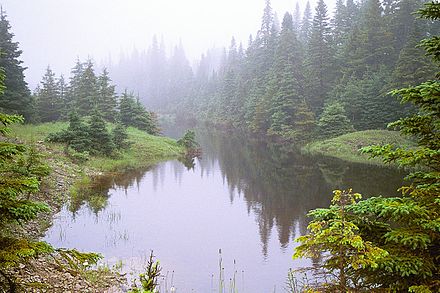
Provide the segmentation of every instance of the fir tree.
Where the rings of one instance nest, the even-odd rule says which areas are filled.
[[[103,116],[96,107],[91,114],[90,121],[88,129],[90,140],[90,149],[91,153],[100,154],[108,156],[111,155],[114,149],[114,144],[111,135],[106,126],[105,120],[104,120]]]
[[[97,80],[98,91],[97,96],[97,105],[98,109],[102,114],[105,119],[112,122],[116,120],[117,114],[117,101],[115,91],[115,86],[111,84],[111,80],[108,72],[105,67],[102,73]]]
[[[333,69],[334,63],[334,55],[332,51],[331,34],[327,12],[327,8],[323,0],[319,0],[317,5],[312,27],[311,36],[308,45],[306,67],[306,76],[308,92],[307,93],[307,100],[312,109],[315,114],[321,112],[325,98],[335,78]]]
[[[116,125],[112,131],[112,140],[114,145],[116,149],[120,150],[128,147],[130,145],[127,141],[128,137],[127,130],[126,126],[120,123],[116,123]]]
[[[303,14],[303,18],[301,24],[301,31],[300,35],[301,41],[305,44],[309,43],[311,33],[312,21],[312,14],[311,10],[310,3],[308,0]]]
[[[66,152],[68,152],[69,147],[73,149],[78,152],[86,152],[90,151],[91,145],[89,134],[89,127],[83,122],[81,118],[76,111],[72,111],[69,115],[69,125],[67,129],[57,133],[51,133],[47,138],[48,141],[53,142],[64,143],[66,147]]]
[[[55,78],[55,75],[48,66],[41,82],[41,86],[37,94],[37,102],[38,116],[40,121],[43,122],[55,121],[60,119],[63,105],[63,102],[60,96],[60,92]]]
[[[2,67],[6,75],[4,80],[5,90],[0,96],[0,111],[12,114],[22,114],[28,122],[30,121],[32,116],[31,107],[31,97],[30,92],[24,79],[24,71],[26,68],[22,66],[23,61],[19,60],[22,52],[19,48],[19,43],[13,40],[14,35],[11,31],[11,28],[5,12],[1,7],[0,9],[0,69]]]
[[[98,90],[97,79],[93,67],[93,62],[89,59],[84,66],[84,70],[81,75],[78,86],[78,93],[75,99],[76,108],[79,114],[83,116],[89,115],[97,105],[98,101]]]
[[[293,126],[292,118],[294,114],[295,105],[299,103],[303,98],[303,90],[302,86],[304,81],[302,69],[302,49],[294,31],[292,17],[287,12],[284,18],[279,42],[275,56],[275,61],[272,73],[272,79],[270,85],[275,89],[271,103],[271,126],[268,133],[281,135]]]
[[[343,105],[337,102],[334,102],[327,105],[324,109],[323,113],[321,114],[317,124],[319,132],[322,137],[334,137],[350,132],[355,131],[350,121],[347,117]]]
[[[36,218],[39,213],[45,212],[49,212],[49,207],[42,203],[30,200],[31,195],[39,190],[41,175],[47,175],[47,168],[41,169],[42,165],[37,156],[34,152],[29,152],[27,147],[22,144],[10,142],[6,137],[10,130],[9,125],[13,123],[22,122],[23,117],[15,115],[7,115],[0,112],[0,290],[5,291],[14,292],[18,286],[6,270],[29,258],[34,257],[40,253],[53,251],[51,247],[45,243],[39,242],[35,242],[20,238],[14,237],[10,230],[12,224],[21,224]],[[4,72],[0,67],[0,95],[4,93]]]
[[[392,123],[389,127],[399,129],[402,134],[411,136],[417,143],[417,147],[409,148],[398,147],[391,145],[366,147],[362,151],[374,157],[382,157],[385,163],[395,163],[402,167],[410,167],[412,171],[406,178],[410,184],[401,188],[402,197],[374,197],[357,203],[351,202],[345,209],[348,222],[346,227],[356,227],[359,234],[357,245],[366,242],[388,253],[374,260],[375,266],[368,265],[354,266],[348,263],[342,267],[353,282],[344,282],[347,278],[336,279],[337,284],[356,286],[355,290],[376,290],[396,292],[438,292],[440,288],[440,265],[438,256],[440,251],[439,214],[440,209],[438,198],[440,192],[439,159],[440,139],[439,135],[440,108],[439,101],[440,84],[438,80],[431,80],[416,86],[393,91],[393,95],[398,95],[402,102],[411,102],[419,111],[417,113]],[[340,219],[337,206],[329,209],[312,212],[316,223],[322,227],[326,223],[335,223]],[[422,41],[422,45],[438,64],[440,60],[440,41],[438,36]],[[419,13],[425,18],[437,21],[440,17],[440,3],[431,1]],[[320,239],[311,234],[302,239],[304,245],[296,253],[311,252],[309,244],[320,245]],[[331,251],[351,242],[346,240],[344,243],[324,241],[330,246],[320,246],[324,249]],[[325,262],[328,267],[334,266],[338,262]],[[357,257],[363,254],[364,250],[351,254]],[[346,292],[351,289],[339,288]]]
[[[68,120],[68,115],[70,111],[70,105],[68,89],[68,85],[67,85],[63,75],[61,75],[57,80],[57,85],[59,93],[59,98],[61,102],[61,114],[60,118],[63,120]]]

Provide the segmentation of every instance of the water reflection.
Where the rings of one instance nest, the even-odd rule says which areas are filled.
[[[151,248],[158,255],[165,270],[175,270],[179,292],[187,292],[193,289],[197,292],[210,292],[212,275],[217,272],[217,250],[223,248],[225,263],[229,263],[229,276],[234,273],[237,259],[237,271],[243,271],[246,280],[245,287],[247,292],[270,292],[277,285],[280,292],[289,268],[301,264],[291,260],[294,238],[305,233],[308,220],[306,214],[311,209],[328,206],[334,188],[346,189],[350,187],[366,196],[381,194],[394,196],[401,185],[402,174],[394,170],[341,163],[341,161],[306,157],[293,149],[266,143],[238,134],[214,132],[199,128],[196,135],[203,150],[203,158],[182,163],[177,161],[163,163],[146,170],[138,170],[97,179],[93,183],[93,189],[81,194],[78,200],[62,211],[45,239],[58,246],[74,247],[85,250],[101,252],[109,259],[121,259],[127,262],[133,261],[133,267],[139,267]]]

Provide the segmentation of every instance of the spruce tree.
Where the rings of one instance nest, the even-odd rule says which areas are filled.
[[[133,126],[134,122],[133,110],[135,106],[135,104],[134,97],[131,95],[126,91],[125,90],[120,99],[119,108],[119,118],[121,123],[126,126]]]
[[[111,155],[115,147],[113,142],[112,137],[106,126],[105,120],[104,120],[103,116],[96,107],[91,114],[89,126],[88,130],[90,139],[90,149],[91,153],[98,154],[106,155],[107,156]]]
[[[75,99],[76,109],[80,115],[85,116],[90,115],[93,110],[98,104],[98,88],[96,74],[95,76],[92,60],[89,59],[84,66],[84,70],[79,80],[77,97],[76,95]]]
[[[274,92],[270,107],[271,115],[271,126],[269,129],[269,134],[283,135],[283,132],[291,130],[293,123],[292,119],[294,114],[295,107],[299,102],[303,100],[303,83],[304,81],[302,69],[302,49],[297,38],[293,25],[292,16],[286,12],[284,17],[278,46],[275,55],[275,60],[272,72],[272,79],[269,86],[274,88]]]
[[[11,28],[5,12],[1,7],[0,9],[0,68],[3,68],[5,74],[4,84],[6,87],[4,91],[0,96],[0,111],[12,114],[22,114],[28,122],[30,121],[32,116],[31,107],[31,96],[27,84],[24,79],[24,71],[26,68],[22,66],[23,61],[19,60],[22,52],[19,48],[19,43],[13,40],[14,35],[11,31]]]
[[[402,167],[410,167],[411,173],[405,178],[409,183],[401,188],[402,197],[373,197],[357,203],[352,202],[344,208],[348,222],[346,227],[355,227],[358,232],[358,243],[367,242],[387,253],[374,260],[375,266],[355,266],[348,264],[340,267],[350,274],[351,282],[344,285],[355,286],[356,291],[362,290],[400,292],[440,292],[440,263],[439,256],[440,246],[439,213],[440,209],[438,197],[440,193],[439,159],[440,139],[439,133],[440,119],[440,102],[439,98],[440,84],[438,80],[430,80],[419,85],[392,91],[404,102],[409,102],[417,108],[418,112],[393,123],[389,127],[397,129],[404,135],[408,135],[417,142],[417,146],[408,148],[389,145],[367,147],[362,150],[374,157],[382,157],[385,163],[394,163]],[[338,207],[332,206],[330,208],[313,211],[314,222],[324,228],[329,226],[325,223],[334,223],[339,220]],[[423,46],[436,63],[440,63],[440,38],[435,36],[421,42]],[[440,4],[436,2],[427,3],[420,13],[423,17],[432,20],[440,20]],[[298,252],[313,252],[308,247],[311,234],[301,240],[305,245]],[[333,240],[329,247],[320,246],[326,250],[340,249],[342,243]],[[362,255],[363,251],[357,251],[352,256]],[[338,264],[326,262],[327,266]],[[334,280],[341,284],[341,278]],[[313,244],[321,244],[312,239]],[[342,291],[350,291],[349,287]],[[345,244],[351,243],[345,240]]]
[[[102,73],[97,80],[98,91],[97,96],[97,105],[98,109],[102,114],[104,118],[108,121],[114,122],[117,117],[117,101],[115,91],[115,86],[111,84],[111,80],[108,72],[105,67]]]
[[[312,14],[311,10],[310,3],[308,0],[304,11],[302,20],[301,25],[300,37],[301,41],[305,44],[309,44],[308,43],[310,39],[312,23]]]
[[[55,75],[52,71],[49,66],[48,66],[44,75],[41,82],[41,86],[39,89],[37,96],[37,103],[38,115],[40,122],[45,122],[56,121],[60,119],[63,105],[63,101],[60,96],[60,92],[55,78]]]
[[[342,104],[338,102],[333,102],[326,105],[323,112],[320,116],[317,125],[320,136],[327,138],[331,137],[335,137],[340,135],[354,131],[354,129],[350,121],[347,117],[344,108]]]
[[[112,140],[114,145],[117,150],[120,150],[125,148],[128,147],[129,143],[127,141],[128,137],[126,125],[125,127],[122,123],[117,123],[112,131]]]
[[[308,44],[306,65],[307,95],[307,101],[315,114],[319,114],[322,110],[325,98],[329,91],[335,78],[334,73],[334,57],[331,40],[331,30],[327,13],[327,7],[323,0],[319,0],[316,9],[315,15],[313,19],[312,29],[309,43]]]
[[[13,123],[22,122],[23,118],[20,116],[0,113],[0,290],[5,291],[13,292],[18,288],[13,277],[9,275],[8,269],[29,258],[44,252],[49,252],[53,249],[45,243],[30,241],[26,239],[18,238],[12,233],[11,228],[13,224],[22,224],[37,217],[39,213],[45,212],[49,212],[49,207],[43,203],[32,201],[29,197],[39,190],[41,175],[47,175],[47,167],[43,173],[40,167],[41,163],[36,156],[28,150],[27,146],[19,143],[10,142],[6,136],[10,131],[9,125]],[[0,67],[0,95],[4,93],[4,72]]]
[[[79,115],[76,111],[72,111],[69,115],[69,124],[68,128],[57,133],[51,133],[46,139],[51,142],[64,143],[66,147],[65,151],[68,152],[69,148],[71,148],[78,152],[89,152],[91,147],[91,143],[89,135],[89,128],[87,124],[85,124]]]
[[[67,95],[66,108],[67,108],[65,113],[67,117],[68,117],[71,111],[73,111],[76,106],[76,101],[80,100],[79,99],[80,93],[80,85],[82,76],[84,72],[84,64],[78,59],[77,59],[74,67],[72,68],[71,73]]]
[[[68,87],[63,75],[61,75],[57,80],[57,85],[59,93],[59,97],[61,102],[61,110],[60,108],[61,114],[60,119],[64,120],[68,120],[68,115],[70,111],[70,105]]]

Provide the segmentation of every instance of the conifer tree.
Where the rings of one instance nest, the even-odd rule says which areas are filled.
[[[293,25],[292,16],[287,12],[284,17],[278,46],[275,55],[275,59],[270,86],[274,88],[270,107],[271,115],[271,126],[268,133],[281,135],[292,128],[293,124],[294,107],[303,99],[303,90],[302,86],[304,81],[302,69],[302,49],[296,36]]]
[[[345,110],[342,104],[338,102],[333,102],[326,105],[323,112],[320,116],[317,124],[319,132],[322,137],[335,137],[347,133],[354,131],[354,129],[350,121],[345,114]]]
[[[73,111],[76,106],[76,101],[79,100],[80,92],[80,85],[82,76],[84,72],[84,64],[78,59],[77,58],[75,65],[72,69],[71,72],[71,76],[69,81],[69,85],[67,95],[67,102],[66,104],[67,108],[66,115],[69,116],[70,112]]]
[[[352,203],[345,208],[350,227],[356,226],[359,233],[358,243],[366,242],[388,253],[374,260],[376,266],[353,266],[348,264],[340,268],[350,272],[353,282],[344,284],[358,286],[355,290],[376,290],[396,292],[440,292],[440,261],[438,257],[440,249],[439,214],[440,210],[438,196],[440,192],[439,159],[440,139],[439,135],[440,107],[439,93],[440,85],[439,80],[431,80],[416,86],[393,91],[402,101],[411,103],[419,110],[415,114],[398,120],[389,127],[399,129],[402,134],[411,136],[417,143],[416,147],[398,147],[391,145],[366,147],[362,151],[374,157],[382,157],[385,163],[395,163],[402,167],[410,167],[412,171],[406,178],[409,183],[401,188],[402,197],[373,197],[357,203]],[[338,219],[338,209],[332,206],[328,209],[316,210],[313,214],[315,223],[335,223]],[[440,63],[440,38],[436,36],[421,41],[423,46],[436,63]],[[425,18],[432,20],[440,20],[440,5],[437,1],[426,4],[419,13]],[[306,245],[320,243],[315,241],[307,243],[313,234],[301,240]],[[330,249],[340,248],[339,242],[332,242]],[[298,252],[306,251],[312,252],[303,246]],[[360,251],[351,255],[359,256]],[[329,247],[321,246],[327,251]]]
[[[27,121],[30,121],[32,116],[31,107],[31,96],[27,84],[24,79],[24,71],[26,68],[22,66],[23,61],[19,60],[22,52],[19,48],[19,43],[13,40],[14,35],[11,31],[11,27],[7,18],[6,13],[1,7],[0,9],[0,68],[3,68],[5,75],[4,84],[6,87],[4,91],[0,96],[0,111],[12,114],[22,114]]]
[[[8,115],[0,112],[0,290],[5,291],[14,292],[17,288],[15,281],[9,274],[7,269],[41,253],[45,252],[49,252],[53,249],[45,243],[39,242],[35,242],[13,236],[10,230],[12,224],[20,224],[36,218],[39,213],[45,212],[49,212],[49,207],[43,203],[32,201],[29,196],[39,190],[41,175],[47,175],[47,167],[42,173],[41,164],[35,154],[29,153],[28,149],[25,145],[11,142],[6,137],[10,130],[9,125],[13,123],[22,122],[23,118],[17,115]],[[4,94],[4,71],[0,67],[0,95]]]
[[[63,75],[59,75],[61,76],[57,79],[57,85],[59,93],[59,97],[61,102],[61,110],[60,108],[61,114],[60,119],[64,120],[68,120],[68,115],[70,110],[70,106],[68,87]]]
[[[57,133],[51,133],[46,139],[51,142],[64,143],[66,147],[65,151],[68,152],[69,148],[71,148],[78,152],[89,152],[91,147],[91,143],[89,135],[89,127],[83,121],[79,115],[76,111],[72,111],[69,115],[69,124],[68,128]]]
[[[108,72],[105,67],[102,73],[97,80],[98,91],[97,96],[97,108],[102,114],[105,120],[113,122],[117,118],[117,101],[115,91],[115,86],[111,84],[111,80]]]
[[[104,120],[103,116],[96,107],[91,114],[90,121],[88,129],[90,140],[90,150],[92,153],[105,155],[107,156],[111,155],[115,147],[113,142],[112,137],[106,126],[105,120]]]
[[[76,97],[75,102],[77,110],[80,115],[85,116],[90,115],[93,110],[97,105],[98,101],[98,90],[97,79],[93,67],[93,62],[89,59],[84,66],[84,70],[81,75],[79,80],[78,89],[78,93]]]
[[[119,115],[120,121],[123,125],[128,126],[133,126],[134,122],[133,114],[133,110],[135,106],[135,102],[133,96],[131,95],[125,90],[120,99],[119,108]]]
[[[308,92],[307,93],[307,100],[314,113],[317,114],[321,113],[325,98],[335,78],[333,69],[334,63],[334,55],[332,50],[331,33],[327,11],[327,7],[323,0],[319,0],[316,9],[315,15],[313,19],[312,29],[310,39],[308,45],[306,65],[306,76]]]
[[[48,66],[44,75],[41,82],[41,86],[37,94],[37,103],[38,115],[40,122],[45,122],[56,121],[60,119],[63,105],[59,90],[55,77],[55,75],[52,71],[49,66]]]
[[[295,9],[293,13],[293,27],[297,35],[299,35],[300,30],[301,26],[301,16],[300,7],[298,2],[296,2]]]
[[[309,0],[307,1],[305,9],[303,13],[303,16],[301,24],[301,29],[300,38],[303,43],[306,44],[309,42],[310,37],[311,33],[312,21],[312,13]]]
[[[114,145],[117,150],[120,150],[125,148],[128,147],[129,143],[127,142],[128,136],[126,126],[125,126],[121,123],[116,123],[115,127],[112,131],[112,140]]]

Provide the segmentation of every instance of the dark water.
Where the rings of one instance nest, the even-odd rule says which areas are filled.
[[[310,209],[328,206],[333,189],[350,187],[366,196],[377,195],[395,195],[397,189],[402,183],[403,174],[390,169],[347,164],[334,160],[327,160],[305,157],[296,152],[246,138],[240,135],[215,133],[206,129],[197,130],[197,136],[203,149],[203,158],[194,160],[194,167],[189,169],[177,161],[164,162],[149,170],[140,170],[112,178],[104,178],[96,183],[96,189],[63,209],[46,235],[45,240],[58,246],[102,253],[109,264],[122,260],[126,272],[140,272],[151,249],[160,261],[167,284],[162,280],[162,289],[173,283],[178,292],[219,292],[219,248],[222,252],[222,264],[224,271],[225,292],[229,292],[230,279],[234,279],[239,292],[283,292],[288,269],[312,264],[310,260],[292,260],[295,238],[305,233],[308,220],[306,214]]]

